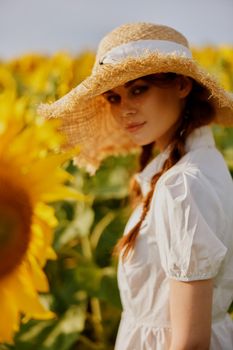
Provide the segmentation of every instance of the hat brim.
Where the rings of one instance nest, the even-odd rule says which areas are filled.
[[[81,148],[80,153],[73,159],[75,164],[86,169],[89,173],[93,175],[99,167],[103,159],[110,155],[115,155],[126,154],[130,152],[138,152],[141,148],[132,141],[129,136],[116,122],[111,113],[109,104],[101,94],[108,90],[123,84],[130,80],[154,73],[171,72],[188,76],[194,79],[206,88],[209,93],[209,99],[216,108],[216,114],[214,123],[224,126],[229,127],[233,126],[233,95],[225,90],[220,84],[214,76],[201,67],[191,58],[184,57],[173,54],[166,55],[155,52],[151,52],[141,57],[128,57],[118,63],[111,63],[98,66],[95,65],[91,75],[84,80],[76,87],[68,93],[53,103],[41,103],[37,108],[38,114],[47,119],[54,118],[62,118],[62,124],[59,130],[67,135],[67,143],[62,147],[66,149],[80,144]]]

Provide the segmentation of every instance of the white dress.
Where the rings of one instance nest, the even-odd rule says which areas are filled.
[[[159,178],[154,191],[149,211],[141,226],[139,234],[137,238],[134,252],[130,254],[130,259],[123,264],[120,253],[117,274],[119,290],[123,309],[115,343],[115,350],[168,350],[171,337],[171,323],[169,317],[169,277],[182,281],[188,281],[214,278],[211,343],[210,350],[233,350],[233,320],[227,312],[233,299],[233,182],[225,161],[221,153],[216,147],[211,127],[207,125],[194,130],[188,137],[185,145],[187,152],[175,165]],[[149,191],[149,180],[161,168],[163,163],[168,156],[168,148],[156,156],[140,173],[135,174],[144,195]],[[138,222],[143,206],[139,204],[133,211],[124,230],[124,235]]]

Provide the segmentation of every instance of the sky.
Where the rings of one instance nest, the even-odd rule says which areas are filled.
[[[210,44],[214,45],[225,44],[233,45],[233,0],[0,0],[0,59],[11,59],[26,53],[52,54],[59,50],[63,50],[75,55],[85,50],[97,50],[98,44],[102,37],[117,26],[128,22],[145,21],[172,26],[186,36],[191,45],[200,46]]]

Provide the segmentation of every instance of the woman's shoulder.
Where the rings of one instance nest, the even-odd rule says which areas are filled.
[[[174,186],[182,183],[185,181],[190,186],[194,187],[199,185],[200,186],[204,183],[210,187],[221,188],[221,190],[228,189],[233,192],[233,183],[231,175],[225,160],[221,152],[215,147],[202,147],[186,153],[180,160],[163,174],[162,174],[157,183],[157,187]]]
[[[159,205],[167,208],[175,207],[181,210],[195,206],[202,212],[204,216],[208,217],[208,221],[214,221],[214,225],[218,226],[217,218],[223,218],[222,222],[226,220],[228,223],[231,219],[233,210],[233,182],[228,168],[220,153],[217,149],[212,148],[208,149],[201,149],[189,152],[176,164],[161,176],[157,182],[152,201],[152,205],[156,207]]]

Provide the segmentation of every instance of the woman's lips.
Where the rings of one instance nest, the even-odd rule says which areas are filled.
[[[133,126],[130,126],[126,127],[127,131],[133,132],[138,130],[147,122],[143,122],[143,123]]]

